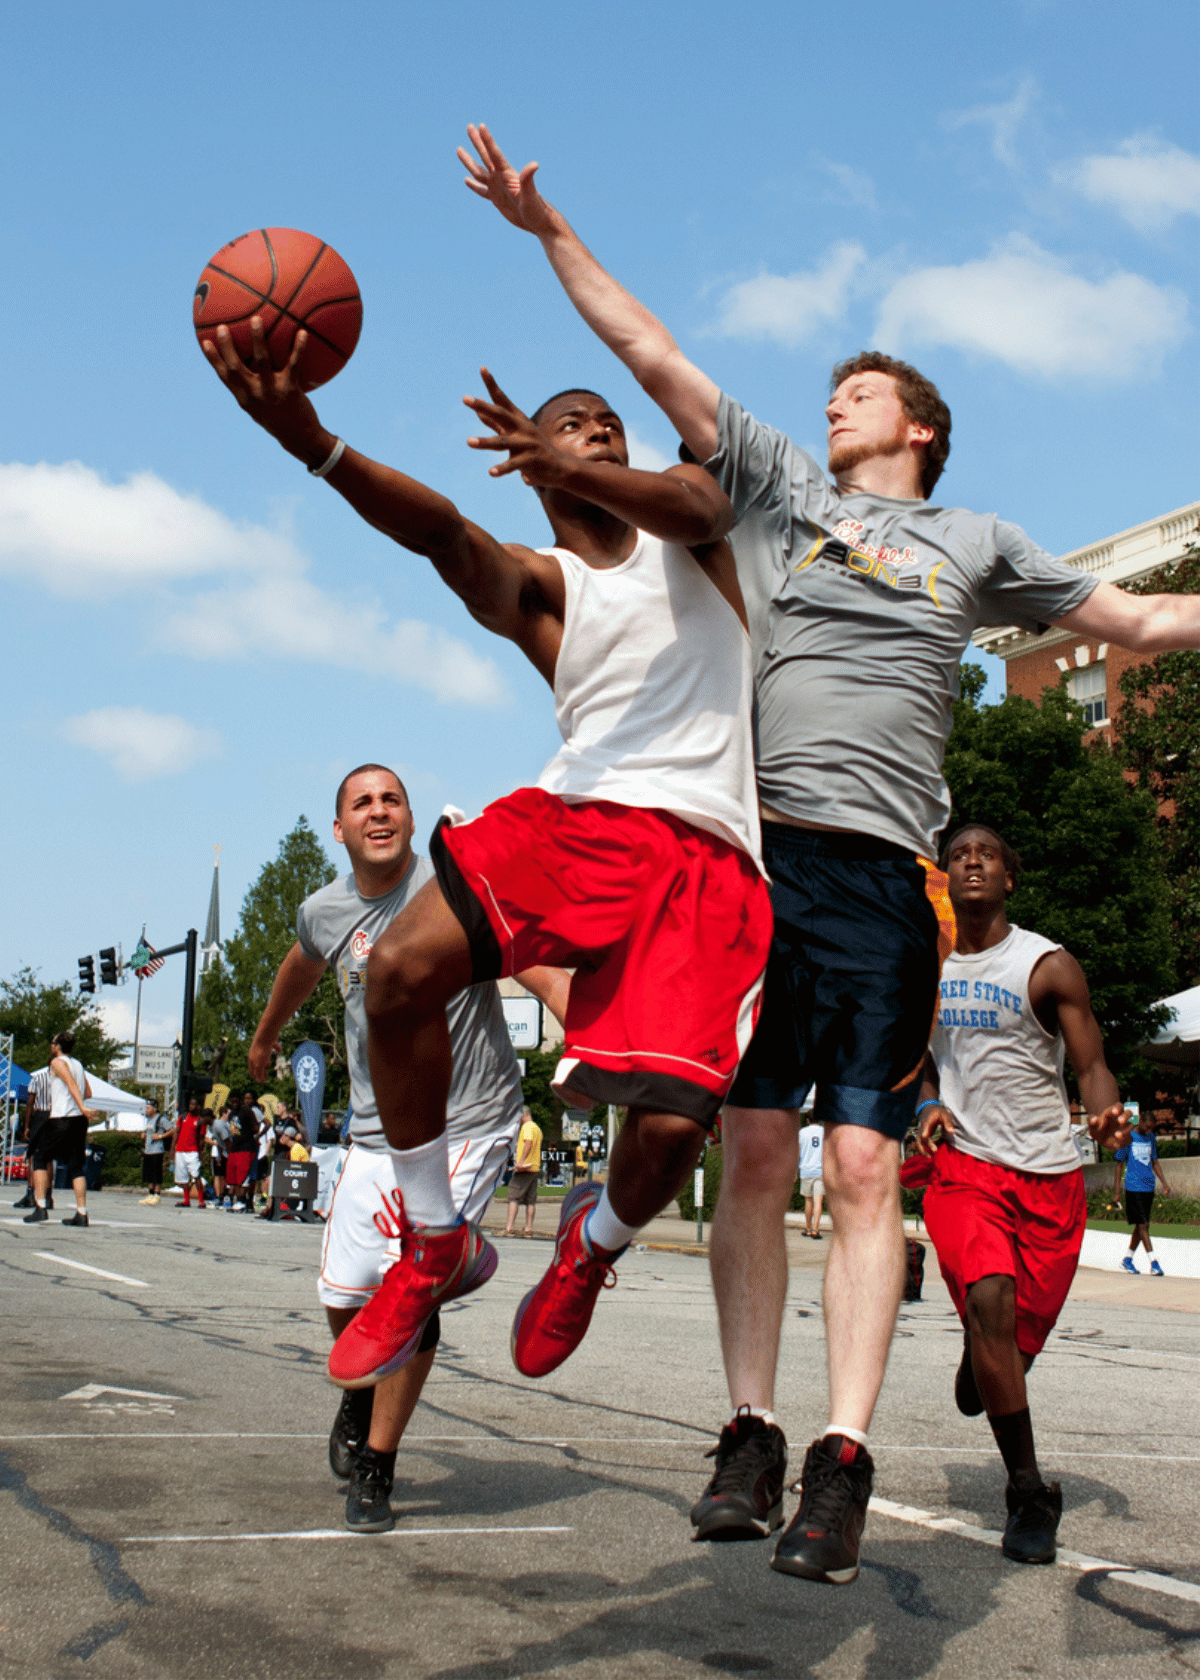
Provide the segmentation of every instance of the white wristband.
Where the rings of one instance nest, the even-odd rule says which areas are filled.
[[[320,478],[327,477],[337,465],[341,458],[346,447],[345,441],[340,437],[336,439],[333,449],[327,458],[320,466],[308,468],[310,475]]]

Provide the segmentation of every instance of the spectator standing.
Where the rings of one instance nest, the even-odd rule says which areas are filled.
[[[189,1101],[186,1113],[179,1123],[175,1145],[174,1177],[176,1185],[181,1187],[183,1192],[180,1209],[189,1208],[192,1189],[196,1193],[198,1209],[204,1209],[205,1203],[201,1164],[201,1153],[206,1123],[199,1099],[193,1096]]]
[[[253,1092],[245,1091],[237,1110],[231,1116],[231,1141],[226,1166],[226,1183],[230,1190],[238,1193],[245,1212],[253,1212],[253,1206],[261,1115],[255,1104]]]
[[[35,1206],[32,1171],[34,1155],[43,1131],[50,1123],[51,1079],[50,1070],[48,1066],[34,1071],[30,1078],[24,1114],[24,1138],[26,1145],[26,1163],[27,1185],[25,1194],[13,1205],[17,1208],[31,1208]],[[53,1210],[52,1191],[47,1189],[47,1209]]]
[[[88,1226],[84,1164],[88,1123],[97,1117],[85,1104],[91,1093],[91,1085],[81,1063],[69,1054],[74,1046],[74,1034],[68,1031],[58,1035],[51,1043],[50,1076],[50,1125],[42,1129],[38,1152],[34,1162],[34,1211],[25,1217],[25,1223],[44,1222],[48,1217],[46,1202],[49,1191],[48,1161],[57,1159],[65,1164],[72,1181],[76,1205],[74,1217],[62,1220],[63,1225],[84,1228]]]
[[[141,1199],[141,1205],[156,1205],[160,1204],[166,1146],[174,1134],[174,1128],[159,1113],[157,1103],[150,1098],[146,1104],[142,1165],[143,1182],[149,1193]]]
[[[508,1186],[506,1236],[512,1236],[518,1207],[523,1206],[525,1210],[524,1238],[531,1238],[534,1222],[541,1165],[543,1133],[534,1121],[530,1109],[526,1106],[522,1112],[522,1119],[515,1145],[515,1161],[513,1173]]]
[[[232,1141],[232,1130],[231,1117],[240,1103],[242,1093],[231,1093],[222,1113],[213,1121],[209,1129],[211,1149],[211,1167],[214,1194],[213,1199],[215,1208],[228,1207],[232,1204],[226,1193],[226,1173],[228,1156]]]
[[[1172,1196],[1172,1191],[1158,1162],[1157,1144],[1152,1123],[1147,1116],[1140,1114],[1136,1129],[1132,1132],[1129,1143],[1115,1152],[1116,1168],[1114,1183],[1114,1196],[1120,1193],[1123,1165],[1126,1219],[1133,1229],[1129,1250],[1122,1260],[1122,1268],[1131,1274],[1139,1272],[1133,1260],[1140,1243],[1151,1260],[1150,1276],[1164,1276],[1160,1263],[1153,1253],[1149,1230],[1157,1178],[1164,1196]]]
[[[801,1128],[799,1140],[799,1171],[801,1190],[805,1205],[805,1236],[821,1241],[820,1227],[824,1189],[822,1174],[822,1157],[824,1137],[824,1125],[812,1122],[810,1114],[810,1123]]]

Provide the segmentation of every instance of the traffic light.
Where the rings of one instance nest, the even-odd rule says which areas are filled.
[[[95,993],[94,957],[89,955],[78,959],[79,976],[78,987],[80,993]]]
[[[118,984],[118,974],[116,952],[115,948],[110,947],[101,949],[99,953],[100,961],[100,980],[102,985],[110,985],[114,986]]]

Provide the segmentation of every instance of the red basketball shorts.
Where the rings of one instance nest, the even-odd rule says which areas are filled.
[[[540,963],[573,968],[564,1050],[554,1084],[588,1099],[681,1114],[708,1128],[714,1123],[755,1023],[773,920],[766,884],[751,858],[737,847],[668,813],[598,801],[569,803],[542,790],[526,788],[490,805],[475,822],[435,829],[430,850],[442,891],[465,930],[472,948],[474,980],[503,977]]]
[[[967,1289],[985,1276],[1013,1276],[1016,1290],[1016,1338],[1019,1349],[1030,1356],[1039,1353],[1063,1306],[1076,1271],[1088,1213],[1081,1170],[1052,1176],[1023,1172],[974,1157],[945,1144],[936,1151],[922,1212],[943,1276],[961,1318],[965,1321]]]

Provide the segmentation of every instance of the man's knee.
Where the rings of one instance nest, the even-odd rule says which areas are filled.
[[[435,1013],[451,994],[441,986],[437,953],[423,937],[419,927],[411,927],[402,916],[387,928],[375,942],[368,956],[365,1005],[368,1017],[402,1013]]]
[[[822,1173],[826,1198],[832,1206],[878,1212],[899,1205],[899,1144],[894,1140],[865,1126],[843,1123],[828,1127],[823,1154]]]
[[[966,1299],[968,1326],[973,1336],[984,1340],[999,1339],[1011,1340],[1015,1333],[1015,1281],[1010,1275],[995,1274],[978,1280],[968,1288]]]
[[[729,1108],[725,1112],[722,1130],[723,1149],[722,1194],[725,1198],[778,1199],[786,1210],[796,1182],[798,1162],[798,1116],[790,1110],[749,1110]]]

